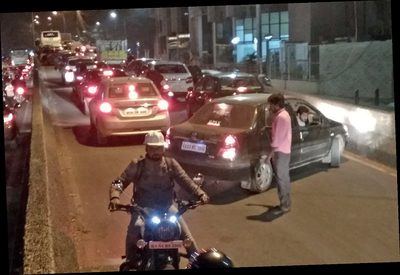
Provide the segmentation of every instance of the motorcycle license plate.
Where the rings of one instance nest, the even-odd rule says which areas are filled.
[[[149,244],[149,249],[177,249],[183,247],[182,241],[181,240],[178,240],[174,241],[167,242],[155,241],[150,241]]]

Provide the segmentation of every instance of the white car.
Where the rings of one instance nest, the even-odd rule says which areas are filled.
[[[64,85],[73,83],[75,80],[74,73],[76,70],[76,65],[79,63],[86,63],[88,64],[87,69],[91,69],[96,67],[94,62],[93,59],[87,57],[85,58],[69,57],[65,64],[65,65],[60,68],[61,78],[61,80]]]
[[[185,64],[179,62],[157,61],[153,61],[148,63],[149,68],[158,72],[164,77],[165,84],[169,86],[170,91],[174,93],[174,97],[186,97],[187,92],[189,87],[193,87],[194,85],[192,76],[190,72]]]

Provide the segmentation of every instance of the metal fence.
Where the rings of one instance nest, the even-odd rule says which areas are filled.
[[[298,44],[288,43],[279,49],[271,49],[269,52],[269,61],[270,79],[276,79],[297,80],[314,81],[319,80],[319,45],[304,45],[304,43]]]

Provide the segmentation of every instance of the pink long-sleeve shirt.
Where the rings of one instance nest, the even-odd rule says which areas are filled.
[[[271,147],[274,147],[276,151],[288,154],[291,153],[292,131],[291,120],[290,116],[286,110],[283,108],[277,112],[274,116],[272,124],[272,128]]]

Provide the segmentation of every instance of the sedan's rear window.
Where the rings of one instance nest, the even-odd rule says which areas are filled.
[[[249,128],[252,124],[254,119],[255,113],[255,107],[251,106],[235,104],[215,103],[216,104],[210,103],[205,105],[195,113],[189,121],[190,123],[195,124],[205,125],[217,127],[233,128],[240,129],[245,129]]]
[[[257,81],[255,77],[243,77],[241,78],[237,77],[233,78],[229,77],[221,77],[220,80],[221,89],[224,90],[235,90],[240,87],[245,87],[248,89],[259,89],[261,88],[261,84]]]
[[[96,63],[94,61],[90,60],[83,60],[79,59],[81,60],[71,60],[69,61],[69,65],[75,66],[76,65],[79,63],[90,65],[95,65]]]
[[[188,73],[183,65],[175,64],[161,64],[159,65],[155,65],[155,70],[160,73],[163,74],[168,73],[172,74],[179,73]]]
[[[119,84],[110,86],[109,91],[109,97],[112,98],[130,98],[134,99],[137,98],[141,98],[157,96],[158,94],[150,83],[136,83],[134,84]]]

